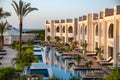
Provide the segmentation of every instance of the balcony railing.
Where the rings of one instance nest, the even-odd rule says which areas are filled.
[[[50,22],[48,21],[46,21],[46,24],[50,24]]]
[[[68,23],[72,23],[73,20],[71,19],[66,19],[67,24]]]

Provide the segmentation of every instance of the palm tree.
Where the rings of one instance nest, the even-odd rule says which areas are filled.
[[[78,42],[76,41],[74,41],[73,44],[75,47],[76,48],[77,48]]]
[[[87,68],[90,68],[93,63],[92,61],[87,61],[85,64],[86,69]]]
[[[91,67],[93,63],[92,61],[88,61],[89,65],[89,67]]]
[[[6,26],[7,22],[1,22],[0,25],[0,43],[1,47],[0,45],[0,50],[4,49],[3,48],[4,42],[3,32],[6,30]]]
[[[72,36],[70,39],[69,37],[69,41],[72,45],[72,43],[74,39]]]
[[[1,51],[3,48],[4,43],[2,42],[4,41],[3,38],[4,40],[3,35],[4,30],[5,32],[5,27],[7,23],[8,22],[1,22],[0,25],[0,36],[1,34],[0,39],[0,46],[1,44],[0,49]],[[0,11],[0,19],[5,18],[11,15],[9,14],[11,13],[3,11],[3,8],[1,6]]]
[[[19,25],[20,32],[19,41],[19,53],[21,53],[21,48],[22,36],[22,32],[23,22],[23,18],[31,12],[35,10],[39,10],[36,8],[32,8],[30,3],[22,2],[24,1],[20,0],[18,4],[14,1],[11,1],[14,3],[11,4],[13,7],[18,17],[20,22]]]
[[[9,14],[11,13],[3,11],[3,8],[1,6],[0,11],[0,19],[5,18],[11,15]]]
[[[81,45],[82,47],[86,52],[86,49],[88,44],[85,40],[84,43],[83,41]]]
[[[103,47],[98,47],[100,48],[96,48],[96,51],[98,62],[101,58],[101,54],[103,53]]]
[[[61,38],[59,36],[55,36],[56,42],[60,43],[59,42],[61,41]]]

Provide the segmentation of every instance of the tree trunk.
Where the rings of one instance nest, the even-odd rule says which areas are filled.
[[[4,40],[4,36],[0,36],[0,51],[3,50]]]
[[[21,53],[22,40],[22,21],[20,21],[19,27],[20,31],[19,38],[19,53]]]

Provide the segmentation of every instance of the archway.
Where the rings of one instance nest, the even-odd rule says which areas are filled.
[[[68,30],[70,34],[71,33],[73,32],[73,29],[71,25]]]
[[[50,28],[48,26],[47,31],[50,32]]]
[[[82,25],[80,30],[81,34],[83,34],[83,29]]]
[[[85,26],[85,35],[87,35],[87,26]]]
[[[99,32],[98,28],[98,25],[96,25],[96,36],[98,36],[98,30]]]
[[[57,32],[59,32],[59,26],[57,26],[56,31]]]
[[[63,33],[65,33],[65,26],[63,26]]]
[[[108,38],[113,38],[113,30],[114,32],[113,27],[113,23],[111,23],[108,30]]]

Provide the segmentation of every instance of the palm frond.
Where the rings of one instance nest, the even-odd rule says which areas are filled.
[[[0,19],[3,18],[10,16],[12,15],[8,12],[3,11],[2,6],[0,9]]]
[[[23,10],[24,4],[22,0],[20,0],[19,3],[19,14],[22,15],[23,15]]]
[[[39,10],[36,8],[31,8],[31,6],[28,10],[27,12],[26,10],[25,16],[29,14],[27,13],[29,13],[35,10]]]
[[[29,7],[32,5],[30,3],[22,2],[24,1],[20,0],[18,4],[14,1],[13,1],[12,5],[16,13],[20,20],[22,20],[24,16],[25,17],[27,15],[29,15],[27,14],[35,10],[39,10],[37,8],[33,8]]]
[[[19,15],[19,6],[15,1],[11,1],[13,2],[12,5],[17,14]]]

